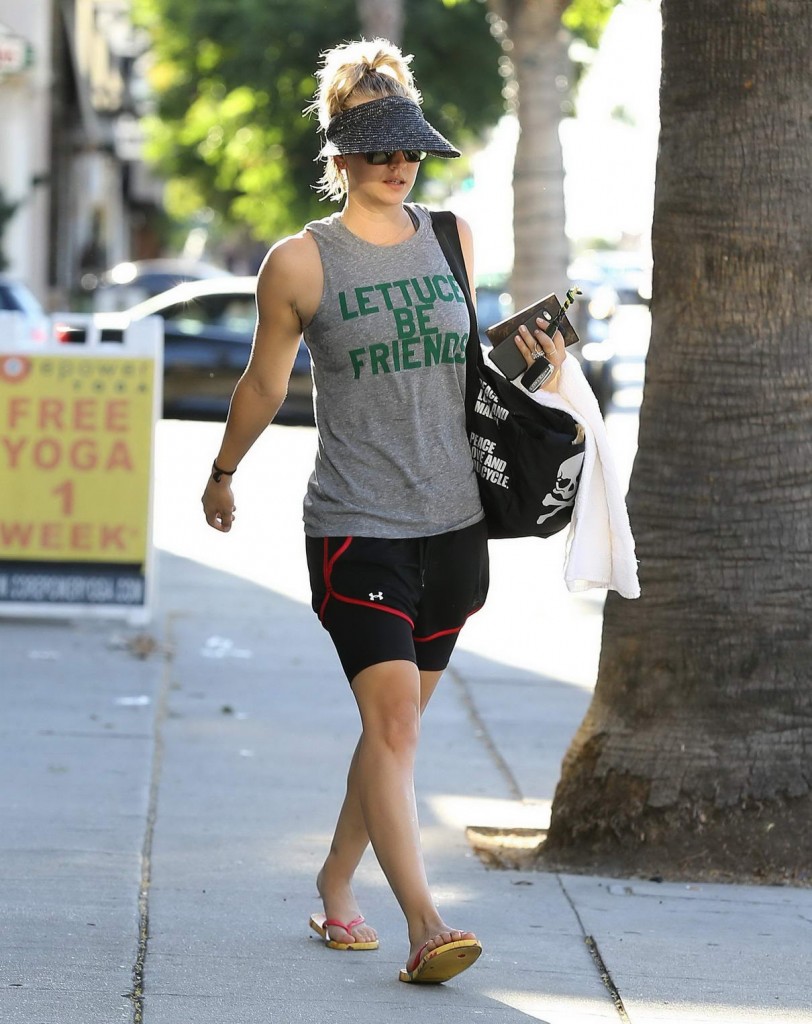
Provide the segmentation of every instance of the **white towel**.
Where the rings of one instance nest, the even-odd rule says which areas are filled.
[[[625,598],[637,598],[640,594],[634,543],[625,502],[600,408],[577,359],[568,352],[561,369],[557,393],[539,390],[532,394],[521,388],[540,404],[565,410],[583,427],[586,440],[584,461],[565,548],[564,578],[570,592],[580,592],[594,588],[613,589]]]

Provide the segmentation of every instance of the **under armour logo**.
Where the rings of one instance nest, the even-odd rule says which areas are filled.
[[[374,593],[369,593],[369,597],[370,601],[377,601],[375,600],[382,601],[383,599],[383,595],[382,591],[376,594]]]

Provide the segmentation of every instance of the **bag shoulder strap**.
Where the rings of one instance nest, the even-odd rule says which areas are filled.
[[[469,339],[466,349],[466,404],[473,402],[479,383],[477,367],[484,367],[484,360],[479,339],[476,311],[469,287],[468,278],[455,213],[447,211],[429,211],[434,231],[444,255],[465,298],[469,313],[470,321]]]
[[[464,295],[473,315],[472,302],[457,223],[457,218],[452,211],[430,211],[431,218],[434,231],[448,263]]]

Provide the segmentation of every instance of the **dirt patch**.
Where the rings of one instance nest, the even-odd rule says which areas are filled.
[[[469,826],[466,830],[466,838],[482,863],[489,869],[512,870],[537,870],[542,849],[547,837],[547,830],[523,828],[508,829],[479,826]]]
[[[635,829],[619,834],[598,828],[590,832],[583,828],[570,844],[548,844],[548,831],[536,829],[499,829],[471,826],[466,831],[467,839],[483,864],[489,869],[562,872],[645,878],[654,881],[694,881],[812,887],[812,823],[798,821],[798,816],[786,807],[759,808],[707,811],[687,825],[684,813],[677,810],[651,812],[638,818]]]

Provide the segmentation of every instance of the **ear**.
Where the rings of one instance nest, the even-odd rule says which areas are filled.
[[[337,155],[332,158],[336,167],[339,172],[346,172],[347,168],[347,163],[345,158],[341,155]]]

